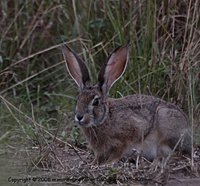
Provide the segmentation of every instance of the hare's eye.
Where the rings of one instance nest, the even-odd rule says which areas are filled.
[[[93,101],[92,105],[94,106],[98,106],[99,104],[99,98],[95,98]]]

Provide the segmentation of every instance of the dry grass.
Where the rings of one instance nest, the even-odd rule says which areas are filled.
[[[89,184],[94,185],[112,185],[131,184],[135,185],[139,184],[146,185],[164,185],[172,183],[176,184],[180,182],[183,186],[187,181],[194,184],[196,183],[196,179],[199,180],[200,168],[200,162],[195,162],[193,167],[191,167],[191,160],[190,158],[178,155],[172,156],[162,172],[160,167],[155,168],[155,164],[148,161],[144,159],[139,159],[139,165],[137,168],[133,159],[129,161],[128,160],[117,162],[119,163],[98,166],[94,166],[90,164],[90,163],[94,157],[91,153],[87,148],[83,148],[64,146],[59,143],[55,143],[50,145],[41,152],[42,156],[35,156],[32,160],[33,165],[30,167],[34,167],[34,172],[41,172],[45,175],[52,178],[61,178],[63,183],[71,183],[79,185],[85,185]],[[44,170],[49,170],[47,171],[51,173],[45,173]]]

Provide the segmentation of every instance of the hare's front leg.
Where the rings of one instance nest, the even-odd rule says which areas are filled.
[[[95,165],[93,166],[98,165],[99,165],[106,162],[109,158],[108,153],[105,152],[107,151],[94,151],[95,158],[94,159],[91,163],[91,165]]]
[[[108,158],[108,157],[105,156],[105,154],[99,153],[95,153],[95,158],[92,162],[91,164],[94,165],[99,165],[103,163],[105,163]]]
[[[111,146],[113,147],[108,148],[108,150],[103,149],[105,150],[95,152],[95,158],[92,163],[94,165],[99,165],[105,163],[110,163],[118,161],[122,156],[123,152],[123,149],[118,146],[117,147],[113,146],[115,147]]]

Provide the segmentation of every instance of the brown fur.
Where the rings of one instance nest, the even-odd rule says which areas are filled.
[[[91,148],[94,152],[96,157],[93,163],[100,163],[118,160],[123,157],[130,148],[135,148],[143,154],[147,159],[152,160],[158,156],[165,156],[169,154],[178,141],[182,133],[186,132],[185,138],[188,142],[184,141],[185,146],[183,148],[189,153],[191,149],[191,139],[189,133],[189,124],[185,115],[179,108],[160,99],[149,96],[140,96],[134,95],[116,99],[108,98],[106,102],[109,109],[109,113],[104,123],[98,126],[88,127],[81,127]],[[162,123],[165,118],[167,113],[170,115],[174,113],[175,115],[168,118],[166,122]],[[169,122],[171,117],[172,123],[167,123]],[[180,120],[176,120],[177,115]]]
[[[63,53],[65,57],[69,72],[81,90],[77,100],[75,112],[75,120],[80,126],[91,148],[95,154],[94,164],[98,164],[116,161],[125,156],[129,155],[134,148],[142,155],[149,160],[152,160],[158,157],[166,157],[176,146],[180,149],[188,153],[191,151],[191,140],[190,127],[187,116],[175,105],[155,97],[142,95],[132,95],[116,99],[110,98],[107,96],[109,90],[116,80],[120,78],[126,67],[128,55],[128,46],[117,48],[110,56],[107,62],[101,69],[98,79],[99,83],[95,86],[89,86],[89,74],[85,65],[71,49],[65,47]]]

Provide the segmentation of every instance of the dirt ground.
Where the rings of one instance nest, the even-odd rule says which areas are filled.
[[[94,157],[92,153],[85,147],[77,147],[69,144],[64,146],[56,145],[52,145],[40,152],[41,156],[39,159],[32,161],[34,164],[35,170],[41,172],[48,171],[52,177],[60,178],[60,182],[64,185],[152,185],[183,186],[190,185],[195,186],[200,185],[200,161],[194,161],[193,167],[190,158],[183,156],[179,155],[175,155],[169,159],[162,173],[160,166],[156,167],[154,164],[143,159],[140,159],[137,167],[134,161],[129,162],[126,160],[113,164],[97,166],[92,166],[90,163]]]

